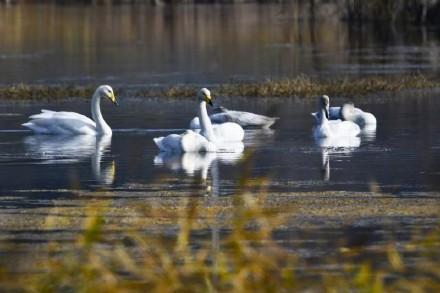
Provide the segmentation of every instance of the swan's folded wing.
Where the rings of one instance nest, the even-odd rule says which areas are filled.
[[[180,140],[181,142],[181,135],[175,134],[171,134],[165,137],[161,137],[153,138],[154,143],[155,143],[160,150],[160,151],[167,152],[174,152],[178,153],[182,151],[181,145]]]
[[[192,129],[200,129],[200,122],[198,117],[194,117],[190,122],[189,128]]]
[[[229,110],[225,112],[220,114],[214,114],[217,115],[222,115],[224,122],[228,121],[237,123],[243,127],[264,127],[268,128],[275,123],[278,117],[270,117],[262,115],[249,112],[239,111],[233,111]]]
[[[216,138],[219,142],[227,142],[242,141],[244,137],[244,130],[239,124],[231,122],[225,122],[227,123],[217,124],[213,125],[213,128],[214,134]]]
[[[95,134],[96,125],[94,121],[87,117],[83,115],[73,112],[58,112],[47,110],[42,110],[42,112],[38,114],[33,115],[28,118],[32,119],[28,122],[23,124],[23,126],[27,127],[39,133],[50,134]]]
[[[197,133],[193,131],[189,130],[185,132],[185,133],[181,135],[181,142],[180,142],[182,150],[185,152],[211,152],[216,151],[215,145],[214,145],[210,142],[203,136],[198,133]]]
[[[226,113],[222,113],[224,112],[220,113],[211,114],[209,117],[212,123],[217,124],[228,122],[231,122],[229,115]]]

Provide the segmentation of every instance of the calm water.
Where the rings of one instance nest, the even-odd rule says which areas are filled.
[[[171,7],[157,7],[145,5],[98,6],[22,5],[0,6],[0,84],[21,82],[32,83],[92,83],[105,82],[125,85],[132,84],[217,83],[231,80],[258,80],[266,78],[290,77],[302,74],[331,76],[335,74],[350,75],[404,73],[417,71],[428,72],[440,72],[440,34],[438,28],[433,27],[389,26],[384,24],[355,26],[343,22],[331,12],[333,7],[323,9],[314,22],[307,21],[308,9],[299,5],[247,5],[186,5]]]
[[[104,112],[108,122],[115,130],[113,138],[38,136],[23,130],[20,126],[29,114],[37,112],[40,108],[67,109],[89,114],[89,103],[72,101],[53,105],[36,104],[26,105],[13,104],[0,106],[0,189],[4,195],[28,195],[35,199],[42,197],[58,196],[70,190],[103,188],[109,190],[169,190],[192,191],[196,194],[230,195],[235,191],[237,178],[243,169],[240,159],[244,154],[188,154],[181,156],[161,156],[152,141],[154,137],[182,131],[194,114],[195,103],[191,100],[173,101],[138,100],[126,98],[118,109],[104,102]],[[375,188],[401,196],[412,196],[416,191],[420,197],[427,192],[440,191],[440,117],[436,114],[440,109],[439,92],[426,94],[406,93],[398,97],[378,98],[358,104],[363,109],[374,113],[379,121],[377,130],[364,133],[358,140],[348,142],[351,147],[323,149],[317,145],[312,136],[312,117],[308,114],[314,110],[316,103],[292,99],[233,99],[219,98],[217,102],[235,109],[245,109],[259,113],[270,113],[282,117],[271,131],[253,130],[246,132],[245,151],[253,151],[250,173],[252,177],[263,176],[271,179],[270,187],[272,191],[346,190],[365,191]],[[341,103],[344,99],[334,99],[334,103]]]

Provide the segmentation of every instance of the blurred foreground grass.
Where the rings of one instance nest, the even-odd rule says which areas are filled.
[[[331,95],[341,95],[346,97],[363,96],[374,93],[385,92],[395,92],[414,89],[425,89],[440,88],[440,80],[435,77],[417,74],[409,75],[385,76],[352,77],[324,79],[311,77],[303,75],[291,79],[269,80],[258,82],[234,82],[213,86],[216,95],[235,97],[311,97],[324,94]],[[19,84],[0,87],[0,99],[20,101],[25,100],[55,100],[75,97],[84,98],[90,98],[97,85],[82,86],[66,85],[32,85]],[[115,87],[117,95],[136,97],[157,97],[172,98],[193,97],[201,86],[176,85],[178,86],[148,87],[135,89],[120,87]]]
[[[0,271],[0,287],[6,290],[33,292],[214,292],[232,291],[236,292],[308,291],[337,291],[384,292],[392,291],[435,292],[440,291],[440,227],[426,231],[415,231],[410,239],[395,239],[390,233],[384,240],[369,244],[353,230],[346,235],[347,239],[336,239],[333,246],[328,247],[318,242],[305,243],[306,247],[315,246],[317,259],[304,261],[300,248],[285,241],[278,235],[290,227],[289,217],[296,216],[295,222],[305,221],[303,214],[323,222],[318,224],[318,233],[326,233],[327,222],[337,215],[336,226],[342,226],[341,222],[360,217],[364,220],[376,216],[383,225],[387,217],[404,217],[408,218],[437,217],[439,209],[436,197],[402,199],[383,194],[366,195],[321,193],[289,194],[283,199],[266,191],[268,181],[264,178],[250,179],[245,170],[238,181],[240,191],[230,198],[215,198],[195,196],[179,197],[169,194],[156,195],[130,204],[117,202],[118,195],[105,191],[95,191],[76,197],[82,197],[88,208],[80,209],[74,207],[71,199],[47,215],[44,220],[44,230],[61,232],[71,225],[75,236],[71,244],[55,241],[48,243],[46,254],[33,263],[29,261],[26,265],[29,272],[24,274],[8,272],[8,267]],[[62,212],[70,206],[73,221],[82,223],[80,228],[68,221]],[[36,219],[32,218],[31,225],[36,226]],[[313,231],[306,225],[305,231]]]

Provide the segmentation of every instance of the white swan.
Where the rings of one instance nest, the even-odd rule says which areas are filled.
[[[207,113],[206,107],[206,103],[212,104],[212,99],[209,89],[203,88],[198,92],[199,106],[199,111],[198,115],[201,122],[201,129],[196,131],[188,130],[182,134],[171,134],[165,137],[160,137],[152,139],[161,151],[178,153],[183,152],[232,152],[237,151],[237,145],[232,144],[229,142],[242,142],[244,135],[244,131],[238,124],[229,122],[221,124],[214,128],[212,125]],[[242,143],[238,145],[238,147],[242,147]]]
[[[349,121],[353,122],[357,124],[361,127],[371,129],[376,127],[377,121],[376,117],[372,114],[368,112],[364,112],[364,111],[358,108],[354,107],[354,105],[350,103],[346,103],[341,107],[328,107],[328,120],[338,120]],[[312,114],[315,118],[318,123],[320,112],[316,112]]]
[[[83,115],[73,112],[59,112],[47,110],[41,110],[41,113],[30,116],[30,121],[22,125],[39,134],[59,134],[70,135],[79,134],[96,135],[101,134],[110,135],[112,134],[112,130],[104,120],[100,108],[100,101],[101,97],[109,98],[114,104],[118,105],[112,88],[107,85],[102,85],[97,88],[92,97],[91,108],[92,116],[93,120]]]
[[[358,125],[350,121],[346,121],[334,120],[330,121],[328,120],[329,114],[329,96],[323,95],[319,101],[319,109],[318,113],[314,115],[317,120],[317,124],[313,131],[315,138],[326,138],[345,137],[356,136],[360,134],[360,129]]]
[[[217,124],[221,124],[227,122],[233,122],[238,124],[242,127],[253,127],[270,128],[280,117],[270,117],[262,115],[249,112],[229,110],[223,107],[219,107],[218,110],[219,112],[212,114],[209,117],[212,123]],[[200,121],[198,117],[196,117],[191,120],[190,125],[190,129],[196,129],[200,128]]]

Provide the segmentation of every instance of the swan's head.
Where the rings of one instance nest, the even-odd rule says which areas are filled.
[[[213,106],[212,99],[210,91],[206,88],[203,88],[199,91],[198,96],[198,97],[200,101],[204,101],[210,105],[211,106]]]
[[[96,92],[102,99],[102,97],[107,98],[116,105],[118,106],[118,103],[114,94],[112,87],[108,85],[102,85],[97,88]]]
[[[329,119],[329,101],[329,97],[326,95],[322,95],[319,100],[319,108],[323,110],[325,114],[327,119]]]

